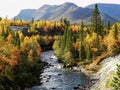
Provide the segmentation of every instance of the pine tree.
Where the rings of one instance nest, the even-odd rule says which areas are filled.
[[[93,31],[100,35],[101,35],[101,31],[102,33],[101,28],[101,16],[99,12],[97,4],[95,4],[95,6],[92,16],[91,24],[92,22]]]
[[[83,21],[81,23],[81,29],[80,36],[82,41],[84,36],[84,34],[83,36],[84,32],[83,30],[84,26]]]
[[[4,27],[6,28],[5,37],[6,38],[9,34],[10,27],[8,26]]]
[[[116,75],[113,79],[113,81],[112,85],[114,89],[115,90],[120,90],[120,65],[117,65],[117,68]]]
[[[110,20],[108,20],[107,29],[110,30],[111,29],[111,25]]]
[[[66,45],[67,35],[68,28],[69,27],[65,26],[64,35],[62,37],[61,43],[61,47],[64,51],[64,49]]]
[[[101,24],[101,30],[100,34],[102,37],[103,39],[104,35],[106,35],[106,31],[104,31],[104,21],[102,21]]]
[[[14,41],[13,42],[15,45],[16,46],[20,47],[20,41],[18,32],[16,32],[14,36]]]
[[[119,38],[117,38],[118,34],[118,30],[116,22],[114,28],[113,34],[114,32],[114,38],[117,39]]]
[[[78,37],[78,33],[73,33],[72,36],[72,42],[75,43]]]
[[[80,45],[79,52],[79,57],[80,61],[84,60],[86,56],[85,54],[83,42],[82,40]]]
[[[61,40],[62,44],[61,42],[61,47],[64,51],[67,41],[69,35],[68,35],[70,30],[69,29],[70,24],[68,20],[67,22],[67,19],[64,19],[64,27],[65,31],[64,29],[64,34],[62,38],[62,42]]]
[[[34,22],[34,18],[32,18],[32,24]]]
[[[86,55],[87,61],[90,60],[91,60],[91,56],[90,45],[88,45],[88,47]]]
[[[65,25],[68,26],[70,25],[70,23],[66,18],[63,20]]]
[[[72,49],[72,34],[71,30],[68,29],[67,33],[67,37],[66,42],[65,51],[71,51]]]

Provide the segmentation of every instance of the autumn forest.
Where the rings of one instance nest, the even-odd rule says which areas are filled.
[[[83,65],[87,70],[96,71],[98,70],[98,65],[103,59],[108,57],[113,56],[120,52],[120,23],[116,21],[113,25],[108,19],[108,23],[104,23],[101,19],[100,13],[96,4],[92,15],[91,22],[90,24],[85,25],[83,20],[80,25],[74,24],[70,24],[72,23],[67,20],[67,18],[62,18],[58,21],[38,20],[37,21],[32,18],[32,21],[18,20],[14,18],[14,19],[10,20],[6,18],[1,18],[0,23],[0,90],[22,90],[26,88],[31,87],[34,83],[39,82],[38,79],[40,73],[46,64],[46,63],[41,61],[40,58],[42,52],[45,51],[50,50],[54,50],[54,54],[58,57],[58,62],[62,62],[63,63],[65,68],[69,68],[70,67]],[[118,76],[113,81],[113,87],[117,90],[119,90],[115,88],[119,88],[120,85],[116,85],[119,84],[120,79],[119,75],[120,75],[120,71],[119,69]],[[21,28],[17,30],[12,30],[11,26],[13,28],[19,27]]]

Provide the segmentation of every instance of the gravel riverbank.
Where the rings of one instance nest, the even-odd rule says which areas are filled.
[[[103,60],[99,65],[99,70],[96,72],[91,74],[91,73],[90,71],[85,69],[84,66],[76,67],[72,67],[72,70],[80,71],[83,72],[87,77],[88,75],[89,80],[90,80],[88,85],[86,86],[84,90],[112,90],[111,83],[113,76],[115,75],[116,67],[117,64],[120,64],[120,54],[117,55],[113,57],[110,57],[106,59]],[[82,89],[77,89],[80,90]]]

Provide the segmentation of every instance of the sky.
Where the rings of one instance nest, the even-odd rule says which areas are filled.
[[[54,5],[58,5],[62,4],[66,2],[72,2],[76,4],[78,6],[84,7],[91,4],[98,3],[107,3],[120,4],[120,0],[0,0],[0,17],[6,18],[4,17],[12,18],[17,15],[20,11],[22,9],[37,9],[44,5],[45,4]]]

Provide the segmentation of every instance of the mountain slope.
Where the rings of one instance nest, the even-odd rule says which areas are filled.
[[[100,11],[100,12],[105,13],[115,19],[119,21],[120,21],[120,5],[118,4],[106,4],[98,3],[98,7]],[[85,8],[88,8],[93,9],[95,4],[91,4],[93,5],[89,5]]]
[[[21,10],[19,14],[16,16],[15,17],[16,19],[27,20],[31,20],[33,15],[34,12],[35,14],[36,9],[23,9],[25,10]]]
[[[61,5],[45,5],[40,8],[36,10],[34,10],[30,13],[31,12],[27,12],[30,10],[25,10],[21,11],[19,15],[15,17],[19,18],[17,19],[31,20],[32,16],[35,20],[52,20],[57,21],[61,19],[62,18],[66,18],[73,23],[80,24],[83,19],[84,24],[85,23],[86,24],[90,23],[93,10],[93,9],[87,7],[85,8],[79,7],[72,3],[67,3],[69,2],[65,3]],[[102,20],[106,23],[109,19],[112,23],[116,20],[115,19],[105,13],[101,13],[102,17]]]
[[[63,17],[66,17],[70,19],[71,18],[70,15],[71,12],[75,10],[73,9],[76,9],[77,6],[75,4],[71,3],[64,3],[66,4],[52,6],[48,5],[45,5],[39,9],[38,9],[34,15],[34,16],[36,20],[41,19],[54,20],[52,19],[56,20],[60,20],[62,16]],[[37,14],[37,18],[36,16]]]

